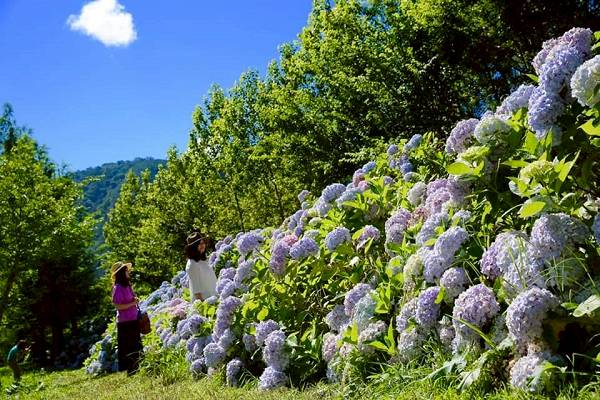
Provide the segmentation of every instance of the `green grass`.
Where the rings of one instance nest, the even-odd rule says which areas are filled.
[[[23,377],[21,389],[9,398],[20,399],[92,399],[96,400],[109,399],[148,399],[193,400],[215,399],[272,400],[337,399],[345,397],[363,399],[392,399],[407,400],[430,399],[466,399],[516,400],[537,398],[545,400],[545,397],[533,397],[525,393],[507,389],[493,394],[484,394],[461,393],[440,382],[421,380],[408,382],[400,376],[389,375],[370,384],[360,386],[352,390],[343,390],[337,385],[320,384],[302,391],[291,389],[283,389],[267,392],[260,391],[251,385],[243,388],[225,388],[218,379],[204,378],[196,381],[188,377],[167,385],[160,377],[151,377],[140,374],[128,378],[125,373],[111,374],[95,378],[88,377],[82,370],[47,373],[41,372],[29,372]],[[595,392],[567,390],[558,395],[558,399],[576,399],[585,400],[600,399],[600,390]],[[1,397],[5,395],[5,389],[12,384],[12,375],[8,368],[0,368]]]

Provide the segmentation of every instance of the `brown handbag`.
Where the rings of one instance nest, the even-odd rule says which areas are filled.
[[[151,332],[151,325],[149,317],[147,312],[142,312],[142,311],[138,309],[138,321],[141,335],[142,334],[147,334]]]

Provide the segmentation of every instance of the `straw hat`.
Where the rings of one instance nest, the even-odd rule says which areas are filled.
[[[111,272],[111,277],[113,277],[114,278],[117,273],[123,268],[128,268],[130,271],[132,268],[132,264],[119,261],[112,265]]]

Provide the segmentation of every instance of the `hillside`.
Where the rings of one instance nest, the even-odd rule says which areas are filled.
[[[108,213],[115,203],[119,195],[120,188],[129,170],[132,170],[135,174],[139,174],[144,170],[149,169],[153,178],[158,170],[158,166],[165,163],[165,160],[156,159],[150,157],[146,158],[138,158],[128,161],[119,161],[110,163],[106,163],[96,167],[91,167],[84,170],[73,172],[73,178],[79,183],[87,178],[94,177],[98,177],[101,179],[87,185],[84,190],[84,205],[89,212],[99,212],[102,218],[102,222],[96,232],[96,240],[99,244],[102,240],[102,229]]]

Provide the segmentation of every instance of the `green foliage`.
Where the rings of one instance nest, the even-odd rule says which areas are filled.
[[[35,359],[43,363],[55,361],[71,338],[78,335],[78,326],[94,309],[99,300],[95,279],[92,256],[89,252],[95,219],[85,214],[81,204],[82,186],[67,178],[57,174],[46,153],[23,130],[15,126],[6,128],[6,124],[15,124],[8,106],[9,118],[3,120],[3,131],[8,131],[4,153],[0,154],[0,279],[0,319],[5,327],[0,338],[2,351],[13,345],[16,338],[23,337],[36,341],[32,350]],[[46,356],[46,350],[50,350],[50,360]]]

